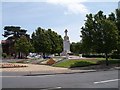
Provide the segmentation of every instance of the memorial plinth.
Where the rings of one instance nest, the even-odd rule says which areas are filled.
[[[65,34],[63,42],[63,52],[60,54],[63,56],[68,56],[69,54],[70,52],[71,54],[70,47],[70,43],[69,38],[67,34],[68,30],[67,32],[67,28],[65,31]]]

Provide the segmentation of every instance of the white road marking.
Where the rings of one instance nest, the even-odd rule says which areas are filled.
[[[1,77],[25,77],[23,76],[0,76]]]
[[[56,89],[59,89],[63,87],[61,87],[56,87]]]
[[[42,90],[50,90],[57,89],[61,89],[63,87],[51,87],[53,88],[41,89]]]
[[[93,83],[95,84],[106,83],[115,81],[119,81],[120,79],[111,79],[113,80],[108,80],[96,82]]]
[[[55,75],[44,75],[36,76],[32,75],[34,76],[0,76],[0,78],[3,77],[9,77],[7,78],[12,77],[49,77],[47,76],[51,77]]]

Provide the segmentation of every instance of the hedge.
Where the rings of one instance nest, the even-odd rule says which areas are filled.
[[[116,60],[108,60],[109,64],[120,64],[120,59]],[[101,60],[96,63],[98,64],[105,64],[106,62],[106,60]]]
[[[80,61],[76,62],[72,64],[71,64],[70,68],[77,67],[81,67],[93,65],[97,65],[96,64],[95,62],[87,61]]]

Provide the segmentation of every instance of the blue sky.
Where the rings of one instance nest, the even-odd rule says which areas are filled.
[[[2,7],[1,13],[2,17],[0,19],[2,22],[1,32],[0,33],[3,33],[3,27],[6,26],[10,26],[12,25],[17,26],[21,26],[21,28],[28,30],[27,34],[32,34],[32,33],[37,27],[41,27],[46,29],[50,28],[55,31],[63,37],[64,35],[64,30],[67,29],[68,29],[68,33],[70,40],[70,42],[75,42],[80,41],[80,35],[81,27],[83,26],[85,18],[85,15],[91,13],[96,13],[100,10],[101,10],[107,15],[115,11],[115,10],[118,6],[118,2],[119,0],[114,1],[116,2],[107,2],[109,1],[103,2],[97,2],[91,1],[93,2],[89,2],[86,0],[82,0],[82,2],[78,2],[81,0],[63,0],[45,0],[42,2],[27,2],[29,1],[23,2],[15,2],[15,0],[8,2],[3,1],[1,5],[0,3],[0,7]],[[4,39],[4,37],[0,36],[0,40]],[[73,2],[70,2],[71,1]]]

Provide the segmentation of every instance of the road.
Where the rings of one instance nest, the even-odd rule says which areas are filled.
[[[62,88],[118,88],[118,84],[119,80],[118,76],[118,72],[117,70],[114,70],[110,71],[102,71],[96,72],[82,73],[66,74],[49,75],[33,76],[3,76],[2,79],[2,87],[5,88],[45,88],[49,90],[49,89],[54,88],[59,88],[57,89]]]

